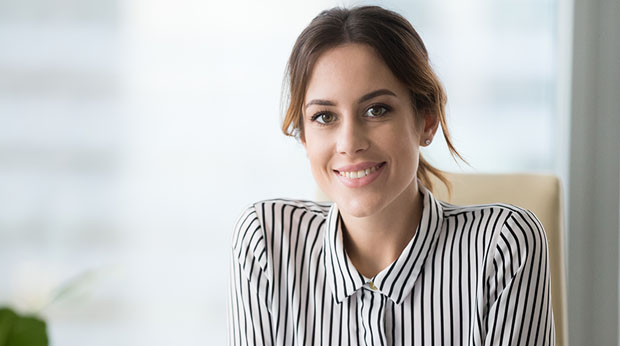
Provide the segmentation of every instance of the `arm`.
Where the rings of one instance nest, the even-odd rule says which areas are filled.
[[[271,316],[269,298],[270,281],[266,272],[267,264],[267,256],[263,229],[257,216],[254,207],[249,207],[240,217],[236,224],[233,239],[231,262],[230,285],[228,310],[229,322],[229,345],[273,345]]]
[[[523,210],[515,210],[502,227],[497,243],[487,279],[488,295],[488,312],[486,324],[487,330],[485,345],[543,345],[548,346],[555,345],[555,335],[550,292],[550,279],[546,236],[540,222],[531,212]]]

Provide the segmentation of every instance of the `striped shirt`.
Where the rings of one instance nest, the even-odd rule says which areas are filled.
[[[343,227],[342,220],[336,204],[278,199],[259,202],[252,205],[238,219],[233,236],[229,304],[229,343],[237,345],[555,345],[555,338],[551,300],[546,236],[538,219],[530,212],[514,206],[502,204],[457,206],[436,200],[428,190],[420,186],[424,193],[422,216],[416,233],[396,260],[372,278],[362,276],[350,262],[343,246]]]

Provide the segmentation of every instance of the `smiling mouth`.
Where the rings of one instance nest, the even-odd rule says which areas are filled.
[[[387,163],[383,162],[377,165],[366,169],[354,171],[341,171],[333,170],[339,175],[348,178],[353,179],[357,179],[365,177],[371,174],[382,167]]]

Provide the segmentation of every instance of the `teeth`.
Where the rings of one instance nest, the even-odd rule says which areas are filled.
[[[348,172],[341,171],[339,175],[352,179],[356,179],[364,177],[370,174],[376,170],[378,166],[376,166],[363,170]]]

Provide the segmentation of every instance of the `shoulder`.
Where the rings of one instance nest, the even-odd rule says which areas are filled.
[[[261,223],[265,222],[268,216],[272,216],[276,214],[292,214],[296,212],[304,212],[324,217],[326,217],[332,205],[332,202],[317,202],[305,200],[286,199],[280,198],[282,199],[271,199],[259,201],[251,204],[246,207],[238,218],[237,223],[238,227],[240,220],[242,223],[248,218],[258,219]]]
[[[498,242],[498,249],[503,245],[507,247],[512,245],[523,250],[525,252],[547,252],[547,238],[541,222],[531,211],[521,208],[516,208],[511,214],[504,224],[501,231],[501,236]]]
[[[281,246],[286,243],[288,247],[298,240],[301,233],[319,233],[323,230],[321,226],[325,221],[333,203],[320,203],[303,200],[281,199],[272,199],[255,202],[249,205],[241,212],[235,224],[232,240],[232,248],[234,259],[240,262],[245,269],[251,272],[251,263],[257,264],[262,270],[271,275],[270,264],[275,251],[274,240]]]
[[[501,203],[482,204],[468,205],[456,205],[452,204],[442,201],[440,201],[443,211],[445,217],[451,217],[460,215],[465,214],[487,214],[491,213],[496,214],[503,214],[507,215],[516,212],[521,212],[526,210],[523,208],[509,204]]]
[[[534,214],[530,211],[521,207],[509,204],[501,203],[470,205],[462,205],[464,206],[450,204],[446,202],[440,201],[443,211],[443,215],[445,219],[460,217],[466,217],[479,219],[488,218],[500,221],[497,226],[501,227],[505,225],[506,221],[515,222],[519,224],[540,223]]]
[[[237,247],[244,243],[249,246],[252,242],[252,239],[265,239],[271,235],[274,231],[293,226],[297,226],[303,223],[307,225],[306,228],[312,227],[313,223],[317,225],[321,223],[326,219],[332,204],[331,202],[322,203],[304,200],[282,199],[270,199],[256,202],[251,204],[245,208],[237,219],[235,226],[233,237],[233,247]]]
[[[333,203],[327,202],[322,203],[305,200],[285,199],[279,198],[281,199],[272,199],[264,200],[253,203],[250,207],[255,209],[261,219],[263,215],[265,215],[278,212],[285,213],[304,212],[318,215],[326,217]]]
[[[270,232],[274,229],[279,229],[285,226],[296,225],[308,219],[315,219],[322,220],[326,218],[333,203],[321,203],[305,200],[283,199],[270,199],[256,202],[247,207],[243,214],[250,213],[259,222],[264,231]]]
[[[500,242],[508,240],[516,245],[522,246],[535,243],[546,242],[546,238],[542,224],[534,214],[530,211],[521,207],[503,203],[459,206],[441,202],[443,210],[444,220],[451,224],[468,223],[476,230],[488,235],[488,245],[493,246]]]
[[[455,205],[444,202],[440,202],[442,209],[444,222],[446,221],[451,224],[459,223],[466,222],[464,223],[474,224],[477,229],[482,229],[487,232],[491,230],[499,230],[511,216],[514,212],[520,212],[524,209],[512,205],[500,203],[471,205]]]

